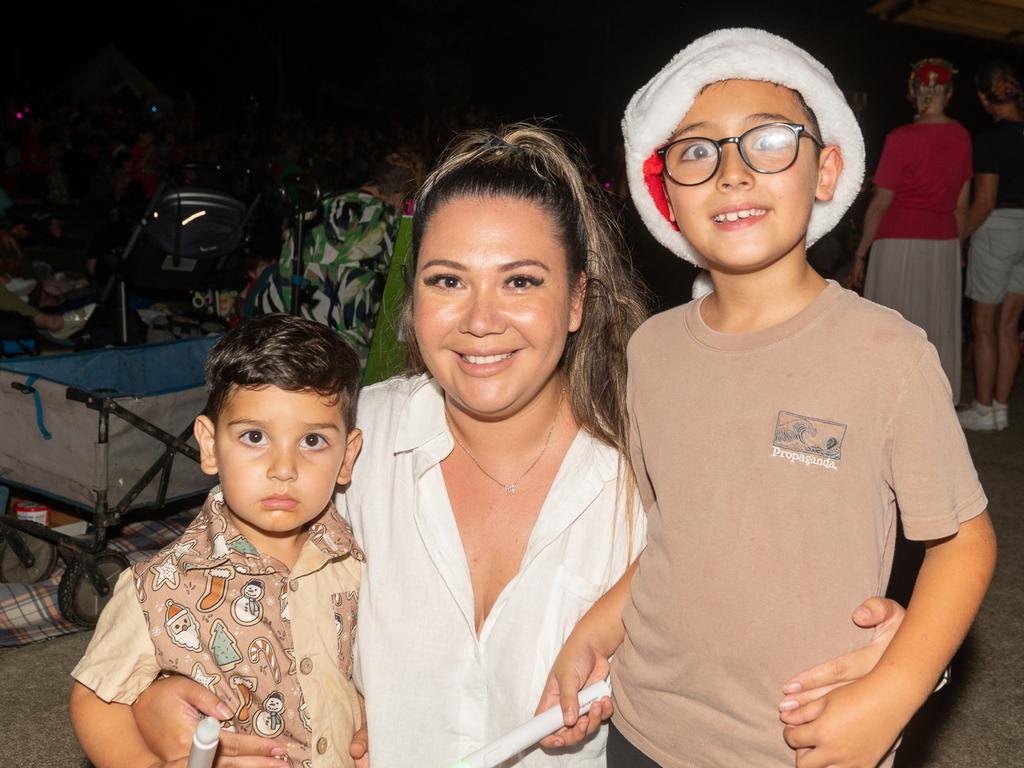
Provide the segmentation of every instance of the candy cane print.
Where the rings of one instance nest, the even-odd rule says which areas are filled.
[[[139,603],[145,603],[147,596],[145,589],[145,570],[142,570],[133,568],[133,583]]]
[[[249,644],[248,651],[248,656],[251,663],[258,663],[260,654],[262,653],[275,682],[280,684],[281,678],[281,674],[276,654],[273,647],[267,639],[262,637],[258,637]]]

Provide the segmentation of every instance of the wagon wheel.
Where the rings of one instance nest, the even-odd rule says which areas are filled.
[[[56,565],[58,557],[57,548],[49,542],[8,529],[4,542],[0,548],[0,581],[11,583],[30,583],[40,581],[51,575]],[[26,555],[32,562],[25,562]]]
[[[73,556],[59,585],[58,594],[58,602],[61,614],[81,628],[88,629],[94,627],[103,608],[112,596],[112,590],[121,572],[129,566],[129,560],[119,553],[109,551],[96,555],[92,559],[98,572],[110,587],[111,592],[102,597],[88,575],[86,563],[81,557]]]

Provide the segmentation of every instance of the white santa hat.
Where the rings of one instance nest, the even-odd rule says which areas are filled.
[[[635,204],[648,229],[667,249],[699,267],[706,267],[704,260],[668,218],[668,205],[661,178],[662,161],[655,153],[671,136],[703,88],[712,83],[732,79],[766,81],[787,87],[799,93],[818,119],[823,143],[839,145],[845,164],[832,200],[814,202],[807,235],[808,247],[838,224],[860,190],[865,168],[865,149],[860,127],[830,72],[821,63],[788,40],[762,30],[747,28],[718,30],[699,38],[678,53],[662,70],[632,96],[623,119],[628,184]]]

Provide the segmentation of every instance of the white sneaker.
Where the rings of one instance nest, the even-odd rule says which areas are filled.
[[[1005,430],[1008,426],[1008,406],[994,401],[993,407],[993,411],[995,423],[995,428],[1000,431]]]
[[[971,407],[958,411],[957,415],[962,428],[966,430],[983,431],[994,431],[997,429],[995,412],[991,406],[985,407],[976,402]]]

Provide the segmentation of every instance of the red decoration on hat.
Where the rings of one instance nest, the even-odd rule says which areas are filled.
[[[655,152],[643,163],[643,172],[645,184],[650,195],[658,210],[677,232],[678,226],[670,217],[670,209],[662,178],[664,167],[663,159]]]
[[[916,78],[923,84],[927,86],[944,85],[950,81],[955,71],[949,63],[940,59],[926,59],[917,63],[914,67],[912,74],[912,78]]]

